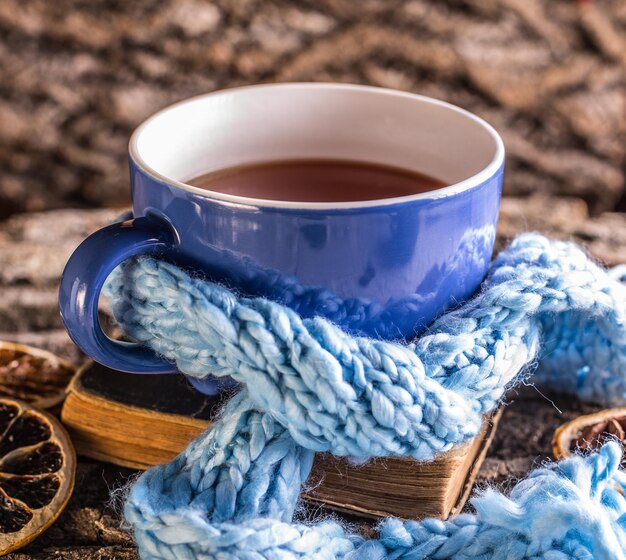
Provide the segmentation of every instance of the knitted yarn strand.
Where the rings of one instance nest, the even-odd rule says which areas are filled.
[[[566,385],[581,396],[608,403],[623,401],[625,395],[626,347],[626,288],[589,260],[580,249],[569,243],[552,243],[540,236],[527,234],[519,238],[495,260],[481,294],[462,307],[436,321],[428,334],[408,345],[350,336],[322,318],[301,320],[292,310],[268,300],[237,298],[232,292],[215,284],[194,278],[175,266],[146,257],[126,262],[108,284],[114,313],[125,332],[174,362],[181,371],[190,376],[230,376],[253,389],[249,394],[259,409],[267,411],[290,432],[295,441],[308,449],[355,457],[408,456],[427,461],[437,454],[474,437],[480,429],[482,414],[494,408],[513,379],[536,358],[542,331],[549,351],[540,373],[545,381]]]
[[[566,471],[542,470],[529,478],[555,490],[547,495],[536,483],[520,483],[509,499],[489,492],[476,502],[477,517],[460,516],[446,523],[431,520],[420,523],[391,520],[380,526],[380,540],[368,541],[347,533],[335,522],[310,526],[290,523],[301,484],[306,479],[315,450],[364,459],[375,456],[409,456],[424,461],[477,435],[483,414],[496,406],[507,388],[537,358],[541,342],[545,351],[537,372],[543,382],[571,390],[582,397],[612,404],[625,401],[626,320],[626,288],[589,260],[579,248],[526,233],[495,259],[480,295],[434,323],[428,333],[409,345],[353,337],[321,318],[301,320],[291,309],[263,299],[239,298],[223,287],[192,277],[175,266],[146,257],[128,261],[111,277],[109,286],[114,314],[125,332],[175,362],[180,370],[191,376],[232,376],[246,387],[226,407],[220,420],[172,463],[146,472],[133,487],[125,510],[144,558],[496,558],[592,558],[621,558],[624,543],[619,520],[625,505],[610,490],[618,479],[619,449],[608,445],[597,458],[566,462]],[[613,541],[577,529],[579,521],[592,518],[596,528],[614,535]],[[549,529],[547,535],[536,528],[541,519]]]
[[[195,453],[183,453],[170,464],[150,469],[132,487],[125,509],[126,520],[131,524],[142,559],[209,560],[313,559],[336,560],[467,560],[471,559],[626,560],[626,534],[624,527],[626,516],[626,477],[619,467],[622,455],[621,448],[616,442],[607,443],[600,452],[587,458],[573,457],[553,467],[537,469],[526,479],[517,484],[508,498],[492,490],[472,499],[477,515],[464,514],[445,521],[430,519],[421,522],[387,519],[378,526],[379,538],[368,540],[349,531],[333,520],[310,525],[289,522],[302,482],[306,479],[312,453],[306,451],[299,469],[294,454],[295,441],[290,447],[279,434],[253,461],[259,463],[262,481],[273,480],[268,471],[276,472],[277,484],[257,483],[254,470],[243,474],[237,464],[246,450],[250,450],[251,434],[243,434],[223,446],[217,443],[222,425],[218,423],[192,444]],[[272,506],[286,500],[290,506],[283,510]],[[224,412],[224,420],[234,411],[229,403]],[[289,472],[291,481],[284,477]]]

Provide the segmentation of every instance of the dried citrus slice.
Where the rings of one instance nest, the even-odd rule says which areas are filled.
[[[580,416],[560,426],[555,432],[552,443],[553,454],[558,459],[564,458],[579,450],[594,450],[601,447],[603,443],[609,439],[616,439],[626,444],[626,407],[606,409],[587,415]]]
[[[67,434],[57,419],[20,401],[5,398],[0,400],[0,556],[28,544],[52,524],[64,508],[73,490],[76,465],[75,451]]]
[[[61,403],[65,396],[67,386],[74,374],[76,369],[73,365],[49,352],[23,345],[0,341],[0,397],[15,398],[33,405],[38,408],[49,409]]]

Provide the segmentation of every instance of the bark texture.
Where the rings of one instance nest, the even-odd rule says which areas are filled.
[[[592,213],[623,207],[626,136],[626,2],[613,0],[502,0],[429,2],[425,0],[216,0],[158,0],[86,2],[82,0],[3,0],[0,4],[0,202],[0,215],[25,210],[126,203],[128,195],[125,150],[130,131],[149,114],[176,100],[221,88],[260,82],[308,80],[366,83],[422,93],[457,103],[485,117],[502,133],[509,153],[505,191],[512,196],[538,192],[580,197],[588,202]]]

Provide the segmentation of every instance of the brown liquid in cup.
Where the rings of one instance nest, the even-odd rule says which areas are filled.
[[[204,174],[186,182],[191,185],[215,192],[259,199],[296,202],[344,202],[373,200],[399,197],[432,191],[447,186],[443,181],[420,173],[382,165],[350,161],[321,160],[290,160],[240,166]]]

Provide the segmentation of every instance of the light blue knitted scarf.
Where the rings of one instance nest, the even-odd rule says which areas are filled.
[[[455,558],[626,559],[626,499],[616,488],[626,488],[626,479],[618,469],[621,453],[618,444],[608,444],[595,457],[567,459],[556,468],[538,470],[517,485],[508,498],[490,490],[473,500],[477,515],[462,515],[445,522],[387,520],[380,525],[378,540],[366,540],[332,521],[309,525],[292,521],[300,489],[310,470],[315,451],[326,451],[363,460],[379,456],[406,456],[425,461],[477,435],[483,414],[495,408],[510,385],[529,373],[528,367],[538,360],[537,379],[551,387],[606,404],[626,403],[626,287],[619,282],[622,269],[608,273],[593,263],[576,246],[525,233],[495,259],[479,295],[435,322],[426,334],[407,345],[351,336],[322,318],[302,319],[288,308],[268,300],[240,298],[225,288],[191,276],[175,266],[148,257],[127,261],[112,275],[108,287],[114,314],[126,333],[170,359],[188,376],[232,376],[244,387],[226,406],[219,420],[172,462],[146,471],[131,488],[125,510],[143,559],[283,560],[287,559],[406,560]]]

